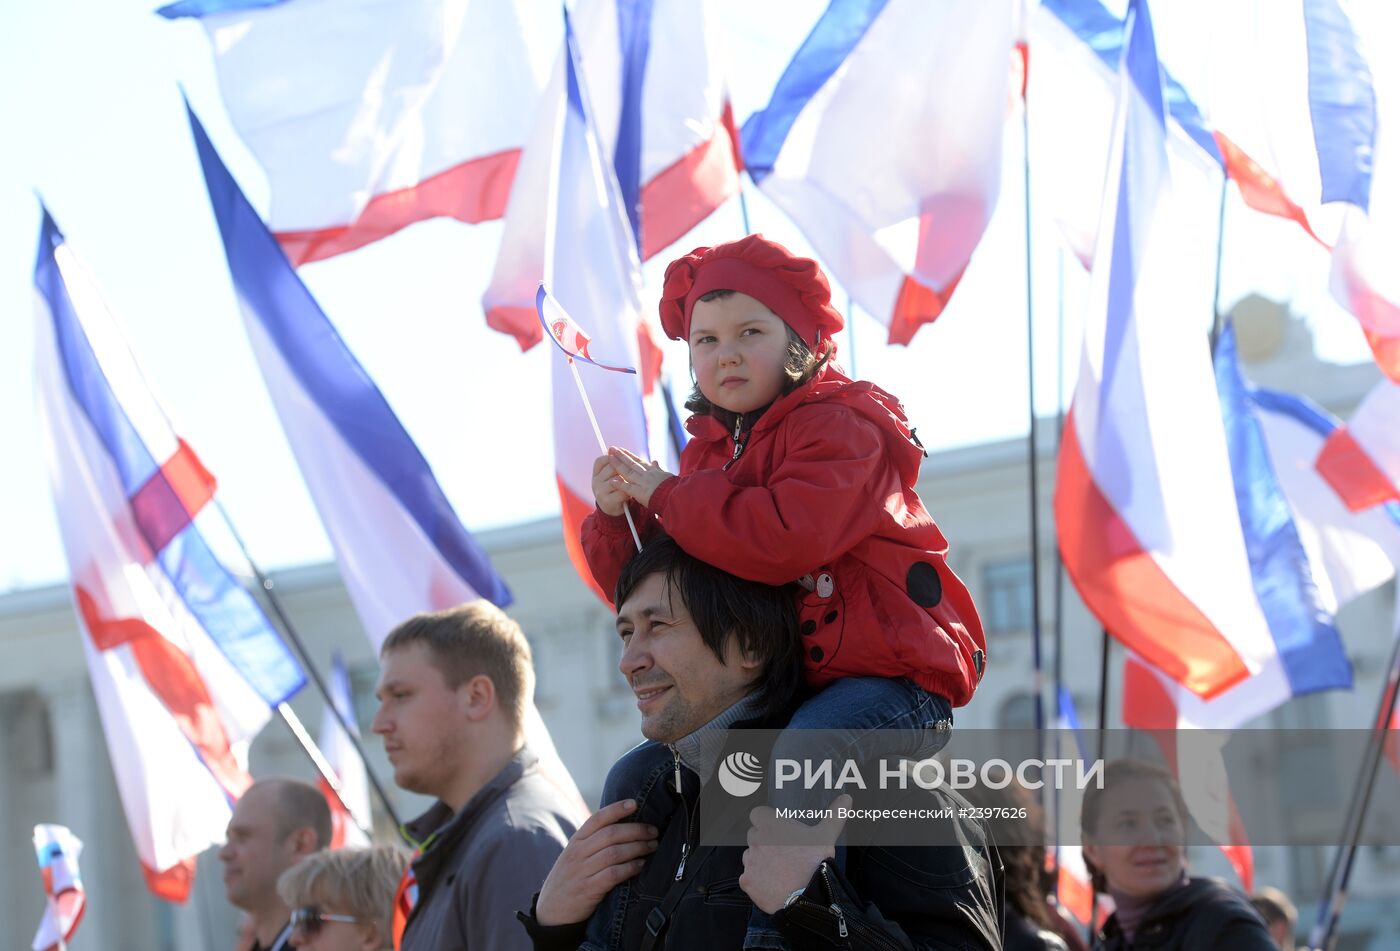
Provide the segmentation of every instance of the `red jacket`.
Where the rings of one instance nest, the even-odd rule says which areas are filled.
[[[642,532],[657,521],[689,554],[733,574],[769,584],[800,581],[807,590],[799,602],[807,681],[814,688],[847,676],[907,677],[960,707],[970,701],[984,669],[986,645],[981,623],[967,589],[946,563],[947,543],[914,490],[922,457],[898,400],[869,382],[853,382],[829,365],[807,384],[774,402],[755,422],[736,460],[733,435],[713,416],[692,416],[686,424],[693,437],[681,455],[680,474],[656,487],[648,510],[634,507]],[[596,581],[607,593],[613,591],[622,567],[635,551],[626,520],[594,510],[581,527],[583,548]]]

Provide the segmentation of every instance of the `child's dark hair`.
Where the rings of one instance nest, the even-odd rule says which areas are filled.
[[[814,354],[798,334],[785,323],[788,347],[783,369],[785,380],[780,394],[785,395],[792,392],[809,381],[832,357],[832,348],[830,340],[821,341],[821,354]],[[719,420],[728,428],[732,427],[737,414],[715,405],[705,397],[697,382],[685,404],[685,408],[695,414],[712,416]],[[728,289],[714,289],[702,295],[697,302],[709,302],[727,298],[738,292]]]

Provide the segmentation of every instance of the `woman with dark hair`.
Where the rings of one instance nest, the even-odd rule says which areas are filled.
[[[1108,892],[1117,908],[1097,937],[1095,948],[1110,951],[1141,949],[1192,951],[1276,951],[1265,925],[1244,896],[1217,879],[1188,877],[1186,861],[1186,829],[1190,817],[1177,782],[1164,768],[1129,759],[1107,763],[1102,786],[1086,790],[1081,813],[1083,855],[1096,891]]]

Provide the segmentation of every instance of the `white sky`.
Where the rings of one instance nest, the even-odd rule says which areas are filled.
[[[46,0],[7,4],[0,18],[0,125],[6,132],[0,170],[0,591],[51,583],[67,576],[36,431],[32,375],[33,266],[38,228],[37,189],[97,279],[177,427],[220,481],[222,498],[259,561],[271,568],[329,559],[330,551],[259,378],[244,336],[181,103],[180,83],[254,205],[266,208],[266,179],[232,131],[220,103],[205,33],[191,21],[172,23],[153,15],[157,0]],[[420,446],[468,529],[479,530],[558,513],[550,434],[545,346],[521,356],[512,340],[485,328],[479,308],[501,227],[434,220],[360,251],[301,269],[303,276]],[[1005,179],[998,212],[947,312],[907,348],[884,347],[884,328],[862,313],[842,343],[846,363],[903,399],[923,441],[934,450],[1024,434],[1027,412],[1020,121],[1008,128]],[[1248,212],[1234,202],[1228,215],[1223,297],[1227,304],[1253,290],[1290,301],[1313,325],[1324,357],[1344,363],[1369,359],[1355,322],[1326,295],[1326,256],[1289,225]],[[713,0],[731,34],[732,92],[737,122],[764,104],[777,76],[826,3],[819,0],[785,0],[783,19],[753,0]],[[1036,222],[1037,408],[1042,415],[1056,412],[1059,261],[1057,237],[1043,214]],[[1154,5],[1162,57],[1184,81],[1201,58],[1191,46],[1210,14],[1205,0],[1174,0]],[[1066,265],[1064,352],[1070,375],[1076,367],[1084,278],[1072,261]],[[802,252],[810,249],[789,222],[746,183],[752,226]],[[1373,49],[1394,49],[1380,38],[1400,36],[1388,0],[1369,0],[1352,10]],[[742,234],[738,203],[732,202],[676,245],[675,253]],[[668,253],[646,267],[649,302],[655,302]],[[683,348],[667,357],[680,389],[686,389]],[[1203,224],[1203,240],[1214,241],[1214,216]]]

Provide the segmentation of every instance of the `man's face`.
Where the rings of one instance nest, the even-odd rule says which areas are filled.
[[[422,643],[413,643],[384,655],[381,660],[381,674],[376,692],[380,705],[371,729],[383,738],[386,753],[394,769],[394,781],[400,788],[441,798],[454,782],[464,764],[467,744],[464,739],[466,705],[465,690],[449,688],[443,675],[433,663],[431,649]]]
[[[733,637],[726,640],[724,663],[706,646],[681,597],[670,587],[663,574],[653,574],[644,579],[618,608],[617,629],[624,646],[619,668],[633,690],[642,716],[642,734],[652,740],[671,743],[693,732],[748,694],[760,664],[742,654]]]
[[[295,831],[282,834],[278,796],[274,788],[254,785],[237,802],[227,828],[227,841],[217,854],[224,867],[223,877],[228,901],[243,910],[261,909],[277,901],[275,888],[278,877],[301,858],[295,844]]]

